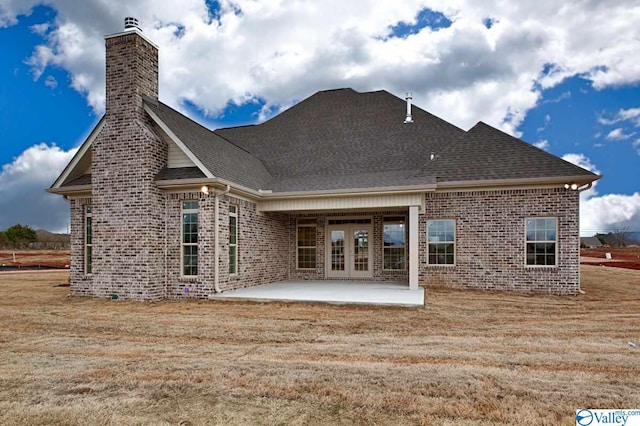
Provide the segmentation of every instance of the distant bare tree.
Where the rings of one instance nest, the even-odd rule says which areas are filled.
[[[611,234],[614,244],[618,247],[626,247],[630,236],[629,227],[625,225],[625,227],[615,229]]]

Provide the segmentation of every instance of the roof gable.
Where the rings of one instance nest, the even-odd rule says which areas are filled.
[[[149,99],[145,99],[145,109],[149,113],[156,123],[202,172],[207,178],[221,178],[254,189],[264,189],[268,187],[272,178],[260,160],[206,128],[166,105]],[[180,173],[169,174],[165,173],[161,176],[180,176]],[[187,173],[191,176],[194,171]]]
[[[100,133],[105,124],[105,117],[103,116],[95,127],[79,148],[76,153],[59,176],[55,181],[50,188],[51,189],[61,188],[63,186],[67,186],[72,183],[74,185],[80,185],[76,182],[83,182],[82,185],[86,184],[86,179],[82,180],[77,180],[91,170],[91,158],[92,154],[91,149],[92,144],[95,139]]]

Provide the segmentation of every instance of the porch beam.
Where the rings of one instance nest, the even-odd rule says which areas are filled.
[[[409,206],[409,284],[410,290],[418,290],[419,282],[419,226],[418,216],[419,206]]]

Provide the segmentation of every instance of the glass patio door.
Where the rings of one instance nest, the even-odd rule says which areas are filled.
[[[341,278],[362,277],[372,277],[372,256],[371,239],[372,231],[371,226],[354,225],[348,226],[331,226],[328,230],[328,244],[327,251],[329,261],[328,264],[327,277]]]

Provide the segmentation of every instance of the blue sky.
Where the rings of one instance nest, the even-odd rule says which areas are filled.
[[[504,7],[500,2],[478,10],[474,3],[436,7],[410,1],[402,8],[363,1],[304,11],[310,5],[239,2],[140,2],[135,7],[119,0],[108,6],[96,1],[86,1],[79,9],[65,1],[0,1],[0,44],[3,54],[0,71],[0,229],[18,222],[55,231],[65,231],[68,221],[67,204],[58,197],[43,193],[104,112],[104,35],[121,31],[124,12],[139,17],[145,33],[160,46],[160,99],[212,128],[259,122],[319,90],[349,86],[359,91],[386,89],[399,96],[410,89],[416,104],[467,130],[480,119],[552,153],[605,175],[593,190],[583,195],[581,216],[583,233],[623,228],[640,231],[640,69],[640,32],[636,27],[640,7],[631,3],[604,11],[587,9],[594,6],[572,5],[565,16],[545,15],[545,11]],[[585,30],[585,24],[592,13],[609,14],[608,27]],[[594,33],[611,30],[611,35]]]

